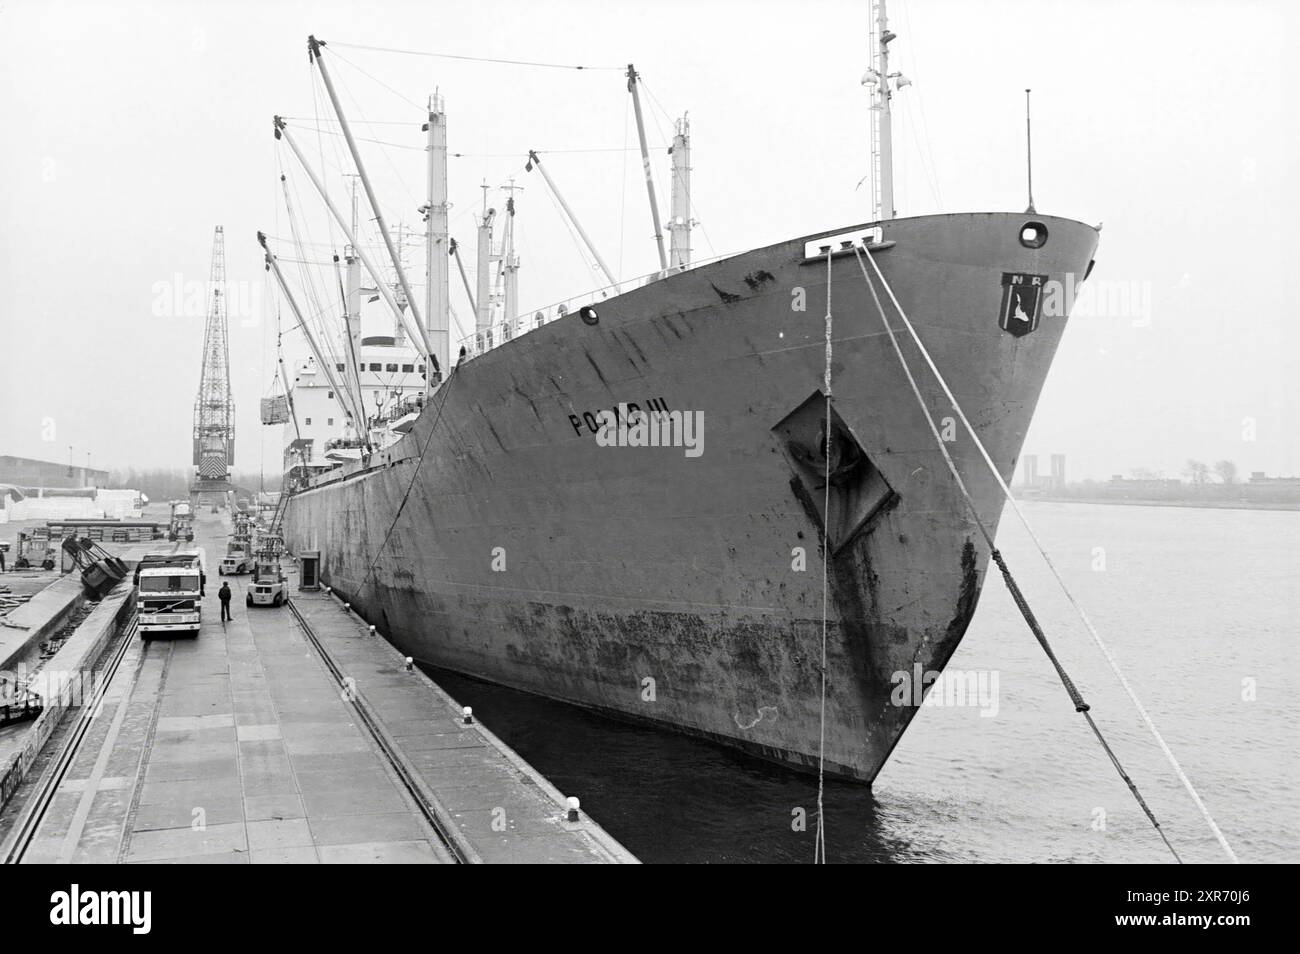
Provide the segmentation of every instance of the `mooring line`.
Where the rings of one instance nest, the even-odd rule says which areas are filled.
[[[832,306],[832,254],[828,248],[827,255],[826,296],[827,302],[824,324],[825,348],[824,386],[825,390],[825,476],[822,545],[822,584],[823,582],[820,673],[821,683],[818,774],[817,817],[814,858],[814,863],[826,863],[824,815],[824,763],[827,672],[828,586],[828,569],[830,558],[829,522],[830,512],[830,482],[832,439],[832,333],[833,329]]]
[[[970,493],[947,449],[888,319],[878,293],[867,272],[860,251],[854,246],[854,254],[893,348],[943,459],[974,521],[985,541],[1021,614],[1053,666],[1077,711],[1084,716],[1103,749],[1148,819],[1176,860],[1182,864],[1181,858],[1130,776],[1125,770],[1090,713],[1090,708],[1059,660],[995,543],[992,535],[981,518]],[[864,252],[901,316],[902,311],[868,249],[863,248]],[[944,388],[958,413],[978,443],[978,438],[944,384]],[[930,367],[938,377],[938,372],[931,361]],[[1004,492],[1010,497],[1009,489],[1003,484]],[[1000,482],[1002,477],[993,469]]]

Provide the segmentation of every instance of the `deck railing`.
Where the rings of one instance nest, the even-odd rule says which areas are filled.
[[[491,326],[459,339],[458,348],[465,348],[465,362],[558,319],[589,306],[597,306],[604,301],[633,289],[643,287],[663,278],[731,257],[734,252],[695,261],[683,267],[670,269],[666,272],[659,270],[615,284],[606,285],[545,306],[530,313],[495,322]]]

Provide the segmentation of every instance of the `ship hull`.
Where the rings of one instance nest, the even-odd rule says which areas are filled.
[[[833,356],[832,481],[824,480],[826,260],[805,258],[805,237],[683,272],[595,305],[595,316],[571,314],[467,361],[438,389],[408,435],[367,462],[327,474],[286,501],[284,530],[291,551],[320,550],[322,577],[402,650],[421,661],[526,691],[711,738],[785,764],[871,782],[904,731],[924,692],[899,691],[914,674],[941,672],[974,615],[989,553],[938,452],[853,254],[836,256],[830,267]],[[1069,302],[1037,300],[1033,331],[1007,324],[1009,284],[1029,280],[1075,289],[1085,276],[1098,242],[1095,229],[1062,218],[990,213],[886,221],[874,258],[1005,478],[1009,479],[1064,325]],[[896,318],[900,344],[986,526],[995,530],[1003,503],[997,487]],[[700,414],[702,454],[681,446],[603,446],[599,413],[633,406]],[[1031,249],[1019,237],[1029,217],[1047,229],[1047,242]],[[821,665],[826,655],[824,746]]]

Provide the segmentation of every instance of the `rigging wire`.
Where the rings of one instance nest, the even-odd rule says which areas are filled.
[[[540,155],[574,154],[615,153],[639,152],[639,147],[625,146],[623,147],[583,148],[565,149],[546,149],[540,148],[532,150]],[[520,154],[516,151],[508,153],[450,153],[450,157],[461,158],[517,158]],[[655,144],[649,147],[653,150],[667,150],[667,146],[660,144]]]
[[[545,188],[541,191],[546,194],[552,206],[591,275],[604,283],[608,282],[608,278],[599,272],[597,264],[592,259],[590,252],[581,241],[555,197],[551,193],[550,188]]]
[[[628,145],[629,135],[629,124],[631,109],[631,100],[629,96],[625,101],[623,158],[621,176],[620,227],[619,233],[618,272],[620,279],[624,274],[624,256],[626,240],[626,215],[628,154],[631,150]]]
[[[427,115],[427,108],[412,100],[404,94],[385,83],[333,49],[333,55],[338,59],[370,79],[377,84],[423,113]]]
[[[625,66],[597,66],[579,65],[463,55],[429,51],[419,51],[331,41],[329,46],[397,54],[507,65],[582,71],[613,71],[620,72],[624,70]]]
[[[699,228],[709,249],[710,257],[717,257],[716,249],[704,224],[704,217],[699,211],[692,192],[688,197],[688,213]],[[671,127],[674,121],[638,73],[639,81],[653,107],[659,111]],[[662,130],[656,119],[656,125],[662,137]]]
[[[298,265],[299,279],[308,299],[308,313],[303,319],[312,321],[321,339],[320,343],[323,351],[322,357],[336,361],[325,323],[325,307],[322,303],[322,297],[316,285],[316,273],[301,261]],[[297,193],[296,182],[292,186],[287,178],[282,180],[287,217],[294,243],[300,243],[300,235],[297,224],[298,220],[290,199],[290,189]],[[301,196],[297,194],[297,202],[301,205]]]
[[[337,84],[342,87],[344,93],[355,110],[355,114],[363,118],[354,121],[370,127],[369,122],[364,119],[364,112],[357,97],[353,94],[351,88],[346,79],[340,72],[336,76]],[[387,150],[381,147],[380,151],[392,170],[395,177],[414,206],[419,204],[404,178]],[[375,130],[371,129],[372,135]],[[402,219],[399,214],[398,219]]]
[[[921,122],[921,130],[933,177],[933,182],[937,195],[939,210],[942,212],[946,205],[944,201],[937,168],[934,162],[934,154],[925,107],[925,96],[913,86],[915,91],[910,98],[916,100]],[[923,74],[918,55],[918,43],[913,38],[909,43],[909,54],[918,74]],[[910,37],[917,37],[910,22],[910,2],[901,4],[907,32]]]
[[[898,112],[904,117],[914,145],[916,148],[923,177],[939,210],[942,211],[942,201],[935,174],[931,163],[928,159],[918,137],[917,122],[909,105]]]

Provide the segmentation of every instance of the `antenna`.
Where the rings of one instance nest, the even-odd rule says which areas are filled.
[[[1027,213],[1036,213],[1032,191],[1032,141],[1031,122],[1030,99],[1031,89],[1025,88],[1026,100],[1027,169],[1028,204]]]

